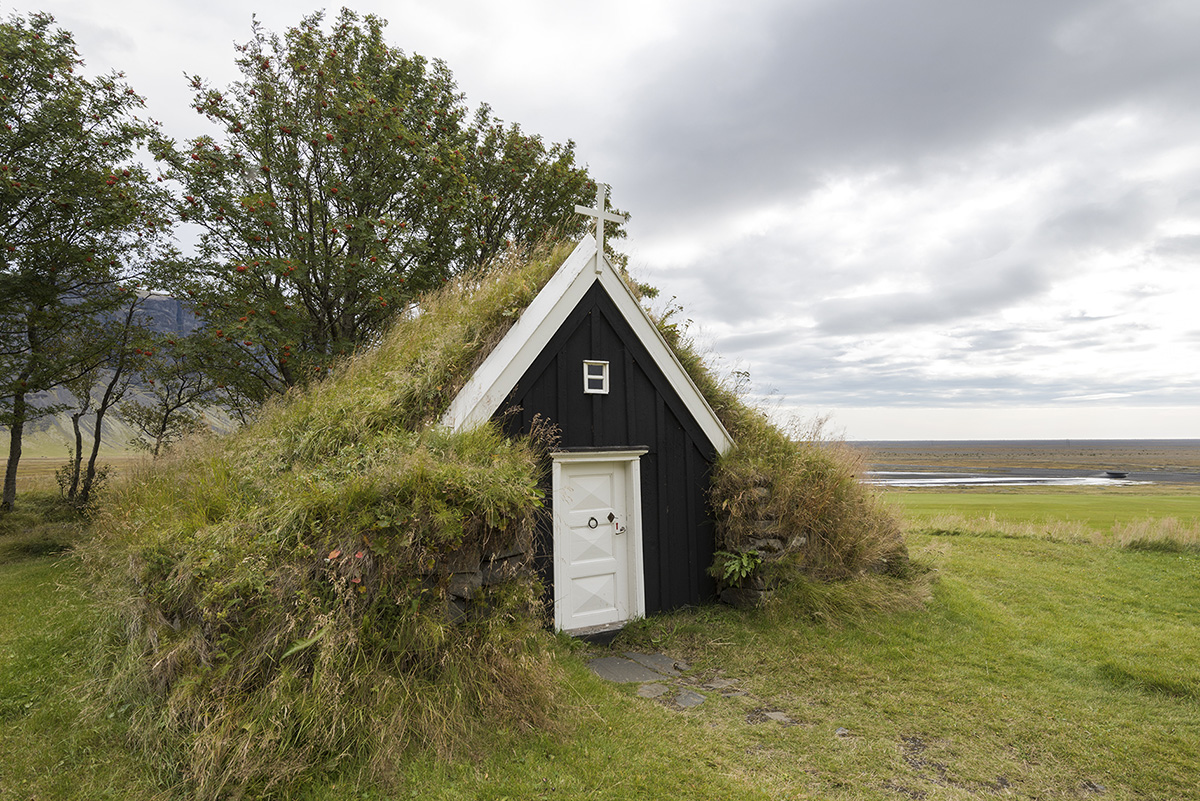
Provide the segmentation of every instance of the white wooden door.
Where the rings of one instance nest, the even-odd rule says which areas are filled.
[[[567,461],[556,464],[554,504],[555,532],[555,614],[557,627],[567,631],[624,622],[641,613],[640,538],[636,529],[636,491],[632,480],[637,462],[626,459]]]

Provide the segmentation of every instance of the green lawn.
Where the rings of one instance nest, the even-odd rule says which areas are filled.
[[[556,647],[566,675],[560,693],[562,729],[551,733],[494,732],[480,752],[445,761],[428,754],[396,767],[400,791],[390,794],[356,784],[353,773],[290,796],[304,799],[387,798],[475,799],[574,798],[783,799],[1196,799],[1200,785],[1200,554],[1132,551],[1091,543],[960,532],[953,535],[911,534],[910,548],[936,579],[923,608],[896,612],[897,587],[884,580],[818,590],[823,609],[841,609],[834,623],[783,602],[754,613],[713,606],[662,616],[633,627],[614,647],[664,650],[693,664],[688,679],[700,684],[720,674],[747,694],[727,698],[712,690],[700,707],[681,711],[635,695],[633,686],[607,685],[583,666],[588,650],[562,642]],[[0,554],[0,798],[153,798],[151,769],[123,747],[120,715],[81,718],[88,622],[69,557],[31,556],[14,549]],[[1020,516],[1091,509],[1092,496],[997,500],[969,494],[940,496],[955,505],[932,510],[939,501],[903,493],[924,514],[963,513],[963,498]],[[1157,500],[1125,496],[1126,508],[1110,503],[1090,519],[1146,515],[1146,509],[1186,514]],[[765,711],[782,711],[793,725],[764,720]]]
[[[1014,522],[1041,522],[1047,520],[1077,520],[1095,528],[1111,527],[1115,522],[1127,522],[1146,517],[1175,517],[1183,519],[1200,519],[1200,492],[1187,493],[1166,491],[1162,494],[1108,490],[1101,492],[1010,492],[888,492],[887,497],[901,506],[907,515],[918,518],[950,513],[968,516],[986,517],[990,514]]]
[[[80,687],[86,676],[85,665],[89,634],[89,613],[81,597],[69,557],[39,556],[12,561],[0,561],[0,799],[103,799],[150,798],[152,793],[148,770],[124,748],[118,720],[84,718]]]

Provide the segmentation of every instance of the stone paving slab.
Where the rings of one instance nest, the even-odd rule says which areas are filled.
[[[647,654],[632,652],[626,652],[625,657],[667,676],[675,677],[681,675],[677,667],[676,660],[661,653]]]
[[[703,687],[710,689],[728,689],[734,687],[739,681],[735,679],[717,677],[704,684]]]
[[[618,683],[649,682],[665,678],[665,675],[644,665],[626,658],[615,657],[602,657],[588,661],[588,666],[602,678]]]
[[[692,669],[687,664],[661,653],[626,652],[623,656],[609,656],[592,659],[586,664],[600,677],[616,683],[637,683],[636,695],[642,698],[656,700],[670,709],[679,710],[697,707],[709,699],[701,690],[719,694],[722,698],[745,698],[758,701],[753,695],[740,687],[741,680],[721,675],[722,670],[701,685],[696,677],[684,677],[682,673]],[[800,725],[796,720],[781,710],[765,706],[760,706],[746,713],[746,723],[759,724],[769,721],[785,726]],[[850,737],[850,732],[840,727],[835,734],[839,737]]]

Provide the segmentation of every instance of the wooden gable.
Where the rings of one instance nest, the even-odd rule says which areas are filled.
[[[596,241],[589,236],[583,240],[456,397],[441,422],[456,429],[499,417],[511,435],[527,434],[536,415],[555,424],[561,433],[559,447],[573,459],[586,458],[587,453],[639,451],[638,563],[639,614],[661,611],[712,599],[715,588],[707,572],[713,558],[714,530],[707,502],[710,470],[714,459],[733,445],[730,436],[628,286],[607,260],[597,256]],[[538,568],[554,599],[553,529],[540,533]],[[588,389],[587,364],[604,365],[607,392]],[[554,488],[547,487],[547,499],[555,498]]]
[[[599,287],[615,309],[612,319],[623,319],[625,329],[642,347],[648,363],[653,363],[687,410],[685,416],[693,420],[716,451],[723,454],[732,444],[732,439],[643,308],[639,304],[623,279],[605,258],[597,259],[595,240],[589,236],[584,238],[454,399],[440,422],[456,430],[479,424],[491,418],[506,401],[528,369],[543,353],[588,293]]]

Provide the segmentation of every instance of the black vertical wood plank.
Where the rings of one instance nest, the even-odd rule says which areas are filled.
[[[590,405],[592,437],[593,444],[598,446],[608,442],[605,436],[604,413],[604,403],[606,396],[598,394],[587,395]],[[594,308],[589,315],[587,360],[604,360],[606,355],[602,344],[601,315],[598,309]]]
[[[686,521],[686,532],[689,534],[698,530],[696,515],[696,496],[694,484],[695,468],[693,457],[694,450],[689,440],[684,445],[683,457],[684,467],[684,486],[683,491],[686,498],[686,512],[682,516]],[[695,540],[695,536],[686,536],[683,543],[687,549],[689,569],[688,573],[687,598],[699,598],[700,573],[707,569],[708,565],[702,563],[699,544]]]
[[[669,608],[670,566],[674,556],[669,535],[670,505],[670,493],[666,479],[670,473],[671,455],[667,448],[665,419],[666,413],[665,405],[661,397],[655,398],[656,438],[655,446],[658,454],[658,495],[657,522],[659,553],[659,569],[656,579],[656,596],[659,609]]]
[[[620,378],[624,386],[622,390],[625,410],[625,423],[623,429],[627,443],[634,444],[638,443],[636,427],[637,402],[635,396],[638,390],[634,382],[634,372],[632,356],[627,348],[622,348],[622,369]]]

